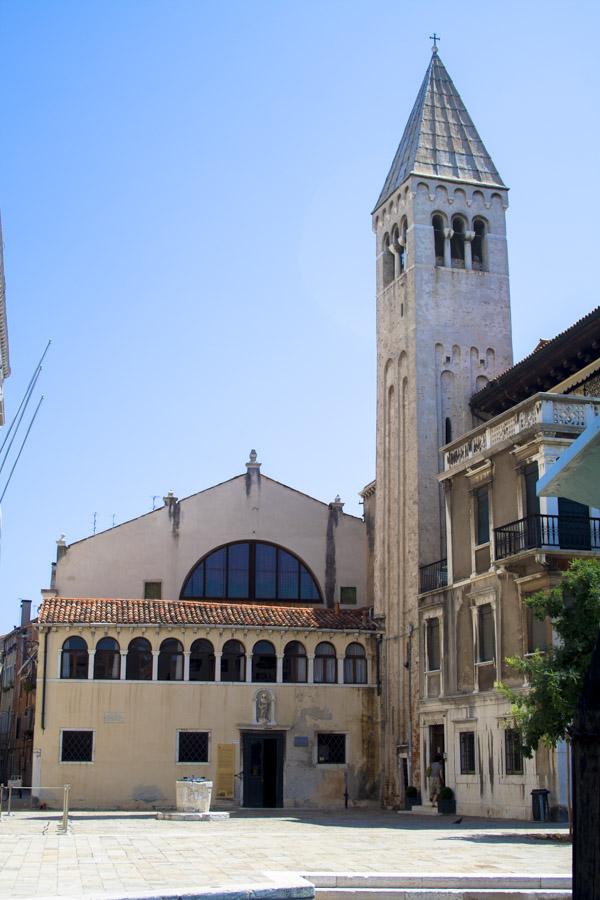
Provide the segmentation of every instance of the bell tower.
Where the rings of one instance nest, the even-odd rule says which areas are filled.
[[[439,448],[474,426],[468,399],[512,363],[509,281],[505,223],[507,190],[434,46],[431,60],[372,216],[377,258],[377,414],[375,611],[385,617],[383,724],[383,802],[390,806],[403,799],[404,777],[415,785],[418,775],[419,743],[417,709],[419,686],[418,595],[420,591],[419,568],[446,558],[443,500],[437,478],[442,458]]]

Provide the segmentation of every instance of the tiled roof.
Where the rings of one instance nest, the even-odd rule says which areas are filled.
[[[305,629],[344,630],[376,630],[374,623],[368,619],[367,610],[339,610],[324,608],[306,608],[221,602],[125,599],[72,598],[55,597],[44,599],[39,612],[39,625],[68,624],[159,625],[184,625],[254,627],[260,626]]]
[[[375,210],[399,187],[411,173],[434,177],[455,179],[503,187],[503,182],[438,54],[434,51],[423,81],[383,188],[375,206]]]

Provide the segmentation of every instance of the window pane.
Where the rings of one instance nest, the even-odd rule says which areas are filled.
[[[162,599],[162,582],[158,581],[152,582],[144,582],[144,599]]]
[[[479,662],[494,660],[495,656],[494,623],[493,611],[491,604],[486,604],[479,607],[478,612],[478,622]]]
[[[340,600],[341,604],[348,605],[356,605],[357,601],[357,591],[356,587],[352,586],[353,587],[340,587]]]
[[[345,745],[345,735],[332,733],[324,733],[318,735],[317,752],[317,760],[319,764],[342,764],[346,762]]]
[[[436,671],[440,669],[439,625],[439,621],[437,618],[427,619],[427,655],[428,671]]]
[[[305,567],[301,565],[300,570],[300,582],[301,598],[303,601],[314,602],[319,602],[320,598],[318,590],[313,578]]]
[[[298,560],[283,550],[278,550],[279,575],[278,592],[278,598],[286,600],[298,598],[298,592],[299,565]]]
[[[489,542],[489,496],[488,487],[479,489],[476,493],[476,540],[478,545]]]
[[[506,768],[506,774],[523,774],[523,763],[521,739],[520,733],[512,728],[505,731],[505,746]]]
[[[541,621],[534,615],[532,608],[527,608],[528,647],[528,652],[532,653],[536,650],[544,651],[548,649],[548,642],[547,638],[548,630],[548,624],[549,620],[547,618]]]
[[[93,731],[64,731],[62,734],[62,741],[61,762],[92,762],[93,738]]]
[[[460,756],[461,774],[475,774],[475,751],[474,732],[460,732]]]
[[[228,597],[233,598],[240,598],[247,599],[249,595],[248,591],[249,581],[249,545],[246,543],[229,545],[228,552]]]
[[[256,548],[255,577],[255,593],[256,599],[276,599],[276,555],[277,551],[276,547],[269,545],[257,543]]]
[[[209,736],[207,732],[192,732],[180,731],[178,737],[178,762],[208,762],[208,750]]]
[[[205,596],[208,598],[223,598],[225,595],[225,582],[226,548],[221,548],[209,556],[205,561]]]

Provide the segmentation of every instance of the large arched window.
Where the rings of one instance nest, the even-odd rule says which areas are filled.
[[[261,640],[254,645],[252,657],[252,682],[270,682],[274,683],[276,680],[276,671],[277,663],[275,649],[272,643],[265,640]]]
[[[452,225],[453,235],[451,239],[451,253],[452,267],[460,268],[464,268],[465,252],[465,224],[464,219],[460,216],[454,216],[452,220]]]
[[[363,684],[367,683],[367,662],[364,647],[360,644],[355,642],[348,645],[345,655],[344,662],[344,682],[348,684]]]
[[[437,214],[432,217],[432,224],[434,232],[434,239],[435,261],[436,266],[443,266],[445,259],[445,245],[444,220],[442,216]]]
[[[226,682],[243,682],[245,679],[245,649],[241,642],[234,640],[228,640],[223,646],[221,661],[221,681]]]
[[[212,643],[206,639],[198,639],[191,644],[189,677],[190,681],[215,681],[215,657]]]
[[[210,599],[299,602],[304,603],[322,603],[322,598],[315,579],[305,564],[297,557],[283,548],[265,542],[235,542],[213,551],[195,566],[186,579],[181,594],[181,599]]]
[[[283,662],[283,683],[307,683],[307,661],[306,652],[303,644],[298,641],[291,641],[285,646]]]
[[[336,683],[337,679],[337,661],[335,648],[330,642],[322,642],[317,645],[315,652],[314,667],[314,683]]]
[[[474,236],[472,242],[472,269],[483,271],[485,267],[485,244],[486,226],[483,219],[477,218],[473,222],[473,226]]]
[[[86,641],[80,637],[70,637],[64,641],[62,649],[61,660],[61,678],[66,679],[88,679],[88,660],[89,662],[88,650]]]
[[[126,680],[152,680],[152,650],[150,642],[146,638],[139,637],[134,639],[129,643],[126,664]]]
[[[121,660],[119,644],[114,638],[106,637],[97,642],[94,658],[94,679],[119,679]]]
[[[183,664],[184,660],[183,647],[180,641],[176,639],[170,638],[165,640],[161,643],[158,661],[158,680],[165,680],[174,681],[183,680]]]

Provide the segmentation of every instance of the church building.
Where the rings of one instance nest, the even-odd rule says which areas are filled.
[[[71,784],[74,806],[157,808],[173,806],[176,779],[190,773],[212,778],[218,804],[257,807],[327,807],[373,803],[404,809],[409,785],[419,789],[427,809],[430,765],[439,756],[460,814],[530,818],[532,789],[546,788],[557,813],[566,806],[567,760],[565,747],[524,760],[507,702],[495,687],[499,680],[525,691],[505,657],[542,650],[552,641],[551,623],[532,620],[522,602],[529,593],[556,585],[572,558],[600,554],[600,512],[579,502],[536,496],[537,480],[600,412],[600,309],[513,366],[506,221],[509,194],[434,46],[421,88],[372,214],[376,250],[377,368],[376,478],[363,489],[364,519],[346,515],[339,497],[325,504],[267,477],[252,451],[245,473],[181,500],[168,493],[163,507],[69,546],[62,540],[39,614],[40,639],[33,764],[33,784]]]

